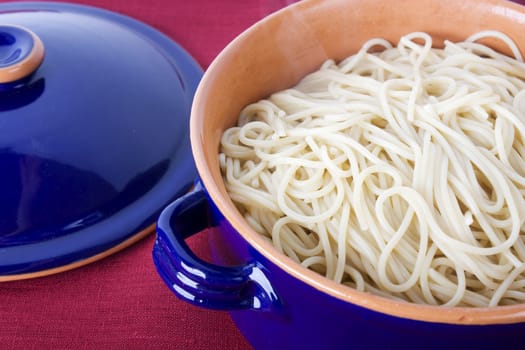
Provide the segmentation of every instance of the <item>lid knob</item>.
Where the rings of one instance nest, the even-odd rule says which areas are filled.
[[[44,45],[38,36],[28,29],[17,25],[0,25],[0,84],[11,83],[28,76],[36,70],[42,62],[44,57]]]

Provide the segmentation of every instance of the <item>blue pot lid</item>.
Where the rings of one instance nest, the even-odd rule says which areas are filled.
[[[97,8],[71,4],[39,2],[23,3],[0,3],[0,276],[28,276],[39,271],[51,271],[86,261],[131,240],[154,224],[159,212],[170,202],[188,190],[197,176],[191,153],[189,137],[189,116],[193,95],[203,72],[195,61],[177,44],[153,28],[125,16]],[[32,63],[29,73],[12,77],[11,73],[21,71],[16,64]],[[44,49],[37,58],[28,58],[41,43]],[[11,72],[4,70],[11,65]]]

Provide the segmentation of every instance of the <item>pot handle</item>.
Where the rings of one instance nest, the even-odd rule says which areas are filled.
[[[0,25],[0,45],[2,48],[0,58],[0,84],[4,85],[16,82],[30,75],[39,67],[43,60],[45,51],[43,43],[38,36],[27,28],[16,25]]]
[[[153,259],[159,274],[170,289],[180,298],[192,304],[210,309],[227,310],[258,309],[267,309],[278,304],[278,298],[264,272],[264,268],[257,263],[253,262],[238,266],[227,267],[210,264],[197,257],[186,244],[185,239],[203,230],[218,225],[211,220],[209,200],[202,185],[198,181],[195,188],[190,192],[176,200],[161,213],[157,223],[157,237],[153,249]]]

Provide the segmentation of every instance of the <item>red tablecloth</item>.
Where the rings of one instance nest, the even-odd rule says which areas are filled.
[[[160,280],[153,266],[151,252],[154,237],[150,236],[121,252],[90,265],[56,275],[31,280],[0,283],[0,349],[195,349],[249,349],[250,347],[235,327],[227,313],[200,309],[177,299]],[[72,1],[101,7],[131,16],[153,26],[178,42],[205,68],[227,43],[243,30],[262,17],[294,1],[292,0],[79,0]],[[208,253],[206,233],[190,238],[189,244],[197,254],[206,257]]]

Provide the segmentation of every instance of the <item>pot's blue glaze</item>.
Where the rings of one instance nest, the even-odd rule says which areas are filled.
[[[127,17],[97,8],[59,3],[0,3],[0,22],[28,28],[40,38],[45,48],[45,57],[39,68],[28,79],[0,89],[0,275],[13,275],[44,270],[80,261],[107,250],[128,239],[155,222],[160,210],[191,187],[196,172],[190,149],[188,122],[193,95],[203,71],[184,50],[170,39],[149,26]]]
[[[232,317],[238,327],[255,349],[475,349],[522,349],[525,342],[525,323],[479,326],[432,323],[400,318],[357,306],[324,293],[287,273],[249,245],[231,226],[207,196],[202,186],[198,185],[193,193],[188,194],[168,207],[159,218],[156,242],[153,255],[159,273],[177,296],[195,305],[218,309],[230,309]],[[194,255],[183,240],[206,227],[213,227],[210,236],[213,257],[216,262],[230,267],[215,266],[204,262]],[[165,263],[168,259],[180,266],[190,266],[192,276],[200,276],[199,285],[206,285],[206,289],[199,289],[195,279],[190,280],[185,278],[186,273]],[[242,281],[233,282],[230,271],[243,271],[256,266],[260,274],[245,274]],[[265,304],[245,303],[247,295],[251,301],[257,298],[264,298]],[[224,271],[221,282],[217,283],[216,272]],[[241,298],[231,298],[233,288]],[[221,294],[227,302],[221,303]]]

